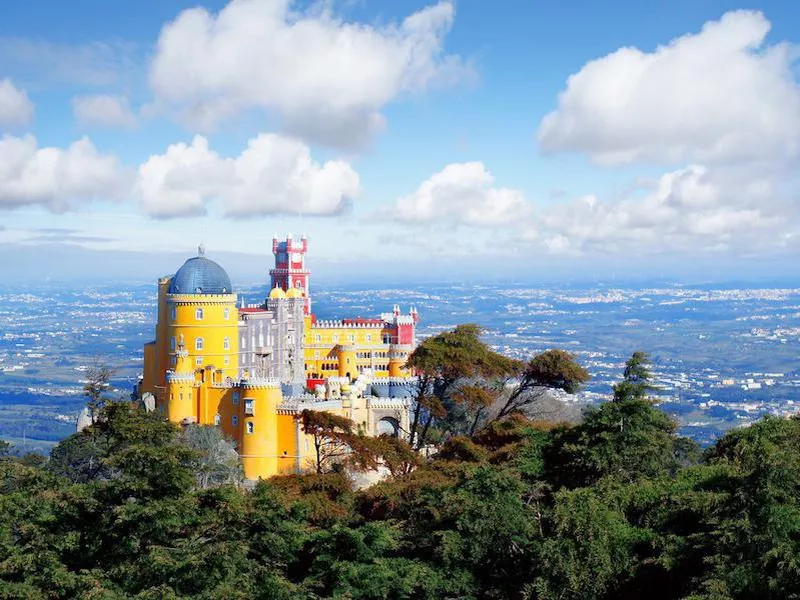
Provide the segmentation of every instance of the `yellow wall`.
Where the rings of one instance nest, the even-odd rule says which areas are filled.
[[[140,387],[140,392],[143,394],[147,392],[154,393],[157,377],[156,352],[156,341],[144,344],[143,369],[142,381]]]
[[[141,390],[142,394],[148,392],[153,393],[156,399],[156,406],[162,410],[166,410],[167,403],[165,375],[170,361],[167,347],[164,342],[167,330],[167,318],[166,299],[171,277],[158,279],[156,338],[154,342],[145,346],[145,359],[143,384]],[[152,346],[149,350],[147,346]]]
[[[242,392],[242,408],[246,407],[250,400],[253,404],[253,415],[244,414],[240,421],[241,431],[239,449],[245,476],[249,479],[267,478],[278,473],[278,443],[277,408],[282,400],[281,390],[278,382],[272,382],[268,384],[244,384]],[[247,427],[252,422],[253,430],[251,434]]]
[[[383,343],[384,329],[377,327],[370,328],[362,327],[311,327],[307,320],[304,338],[304,354],[307,378],[317,374],[324,378],[344,375],[349,372],[354,379],[361,369],[370,368],[376,377],[409,376],[410,372],[402,367],[406,361],[408,352],[399,353],[394,365],[390,369],[390,346]],[[355,355],[341,349],[355,346]],[[348,357],[352,363],[347,364]]]
[[[281,413],[277,415],[277,451],[278,457],[277,462],[278,474],[290,474],[297,471],[298,459],[298,433],[300,430],[298,416],[294,414]]]
[[[238,358],[239,354],[238,319],[235,294],[210,296],[190,295],[169,295],[167,303],[168,321],[164,342],[170,357],[174,356],[181,333],[184,337],[184,342],[194,368],[204,368],[212,365],[226,377],[238,378]],[[202,309],[202,319],[197,318],[197,310]],[[198,339],[202,339],[202,349],[198,348]]]

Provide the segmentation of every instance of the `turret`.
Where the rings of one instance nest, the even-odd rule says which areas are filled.
[[[271,288],[279,287],[287,293],[293,288],[298,290],[300,296],[304,298],[304,314],[311,314],[311,306],[309,282],[310,272],[307,268],[305,263],[308,246],[308,240],[304,234],[299,241],[294,240],[291,234],[288,234],[285,240],[278,240],[277,236],[273,238],[272,248],[274,256],[274,268],[270,269]]]
[[[408,349],[401,346],[391,345],[389,352],[388,375],[391,378],[397,378],[405,376],[404,367],[408,359]]]
[[[277,379],[255,378],[242,383],[242,396],[240,424],[241,430],[238,437],[241,441],[239,449],[245,477],[252,480],[269,477],[278,472],[277,461],[278,448],[277,409],[282,400],[280,384]]]
[[[356,353],[356,346],[348,345],[339,346],[338,359],[338,373],[340,377],[354,378],[358,376]]]
[[[198,422],[198,409],[195,388],[195,377],[184,342],[184,336],[180,335],[175,354],[176,359],[174,369],[166,372],[166,411],[168,419],[173,422],[179,423]]]

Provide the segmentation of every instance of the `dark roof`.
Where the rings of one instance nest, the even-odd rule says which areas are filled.
[[[227,273],[219,264],[202,256],[197,256],[187,260],[184,264],[175,274],[168,290],[170,294],[228,294],[233,293],[231,282]]]

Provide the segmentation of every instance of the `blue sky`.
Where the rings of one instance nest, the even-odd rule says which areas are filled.
[[[696,277],[698,272],[751,277],[792,268],[800,231],[795,179],[800,137],[800,89],[797,84],[798,8],[787,2],[762,2],[755,7],[716,1],[633,2],[413,1],[344,0],[321,3],[257,0],[226,2],[20,2],[6,1],[0,27],[0,132],[0,259],[10,265],[65,244],[82,253],[62,269],[81,277],[120,251],[138,253],[143,257],[188,255],[200,239],[213,253],[267,254],[272,233],[308,233],[319,269],[373,272],[396,261],[412,272],[465,273],[470,265],[513,276],[616,272],[655,265],[673,277]]]

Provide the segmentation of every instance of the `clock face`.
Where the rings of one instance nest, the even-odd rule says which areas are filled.
[[[293,262],[301,262],[302,260],[302,254],[300,253],[293,253],[292,258]]]

